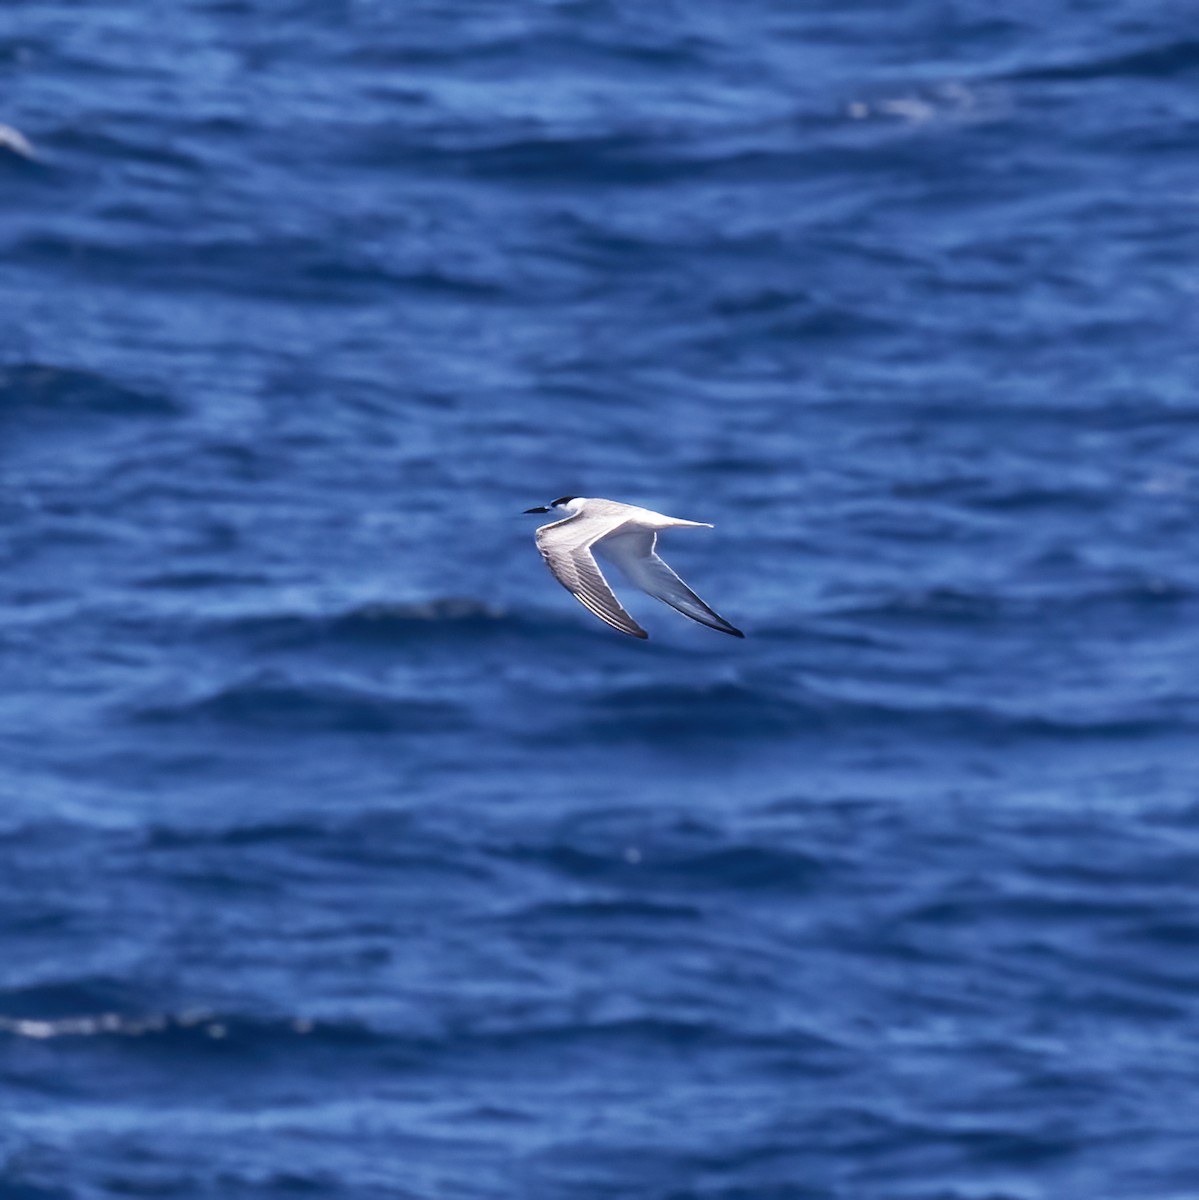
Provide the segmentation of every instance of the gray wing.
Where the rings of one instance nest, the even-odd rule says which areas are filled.
[[[643,530],[627,530],[618,528],[596,540],[595,545],[600,552],[617,564],[630,581],[645,592],[669,605],[695,621],[737,637],[744,637],[743,633],[728,622],[697,596],[655,552],[656,532]]]
[[[554,577],[592,613],[610,626],[631,636],[646,639],[648,635],[621,606],[591,552],[591,544],[614,528],[611,522],[574,518],[541,527],[536,534],[537,546]]]

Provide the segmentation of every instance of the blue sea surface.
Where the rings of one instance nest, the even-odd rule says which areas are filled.
[[[329,0],[14,0],[0,17],[0,122],[22,132],[0,151],[0,1199],[267,1200],[1195,1200],[1199,1183],[1199,58],[1194,7],[1166,0],[942,2]],[[563,494],[607,496],[715,526],[664,535],[662,553],[747,639],[724,637],[623,589],[648,643],[599,624],[545,573],[524,509]]]

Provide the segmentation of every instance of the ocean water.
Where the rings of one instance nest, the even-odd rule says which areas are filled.
[[[106,1200],[111,1197],[373,1200],[1190,1200],[1199,1195],[1199,226],[1199,49],[1191,6],[1163,1],[696,3],[301,0],[10,2],[0,20],[0,115],[37,153],[0,145],[0,1190],[2,1200]],[[545,574],[524,509],[564,493],[610,496],[715,525],[664,537],[663,553],[747,638],[741,643],[631,597],[650,641],[627,640],[595,621]]]

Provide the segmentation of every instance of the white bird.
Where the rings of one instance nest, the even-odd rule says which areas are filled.
[[[647,509],[600,498],[562,496],[547,506],[526,509],[526,513],[553,513],[559,518],[536,529],[536,544],[554,577],[597,617],[619,631],[643,639],[649,636],[622,607],[600,569],[593,550],[618,566],[632,584],[698,622],[737,637],[745,636],[691,591],[673,570],[654,552],[658,530],[679,527],[713,527],[709,524],[673,518]]]

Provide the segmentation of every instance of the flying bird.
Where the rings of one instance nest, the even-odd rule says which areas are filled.
[[[645,640],[649,635],[622,607],[597,563],[595,552],[617,565],[632,584],[699,623],[737,637],[745,636],[700,599],[655,552],[658,531],[670,528],[712,528],[710,524],[673,518],[647,509],[600,498],[562,496],[547,506],[526,509],[527,513],[552,513],[556,519],[536,529],[536,544],[554,577],[599,619],[623,633]]]

